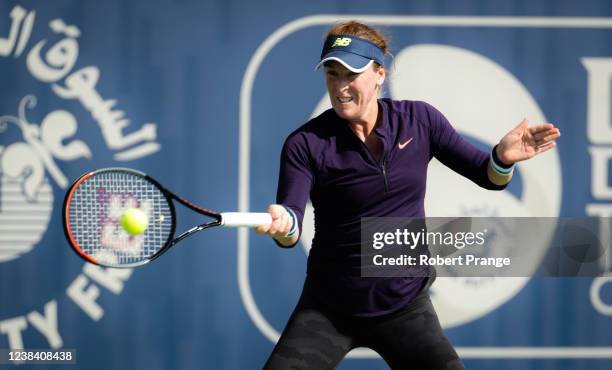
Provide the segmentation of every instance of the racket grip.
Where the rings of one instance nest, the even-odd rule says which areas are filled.
[[[255,227],[272,223],[272,219],[269,213],[262,213],[240,212],[221,212],[221,225],[227,227]]]

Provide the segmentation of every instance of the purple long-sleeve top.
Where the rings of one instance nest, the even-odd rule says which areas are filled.
[[[306,203],[310,196],[315,214],[315,234],[308,259],[307,272],[307,285],[313,294],[332,309],[355,316],[377,316],[400,310],[412,301],[424,286],[427,278],[417,277],[371,278],[360,277],[360,226],[362,217],[425,217],[424,204],[428,163],[434,157],[450,168],[484,188],[498,190],[506,187],[493,184],[487,177],[489,154],[476,148],[460,136],[441,113],[429,104],[418,101],[397,101],[379,98],[379,123],[374,131],[384,145],[383,156],[377,161],[345,121],[331,109],[314,118],[290,134],[282,149],[277,198],[277,203],[289,207],[295,212],[301,229]]]

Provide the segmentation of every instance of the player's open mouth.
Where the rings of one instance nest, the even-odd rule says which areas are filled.
[[[342,97],[337,97],[337,101],[341,103],[347,103],[352,101],[354,99],[351,97],[344,98]]]

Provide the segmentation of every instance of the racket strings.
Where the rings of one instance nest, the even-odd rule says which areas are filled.
[[[69,209],[69,222],[73,237],[76,243],[85,254],[107,265],[121,266],[136,265],[144,262],[152,257],[165,245],[172,230],[173,217],[171,208],[165,195],[154,185],[144,178],[129,172],[109,171],[95,174],[80,184],[74,192]],[[129,235],[119,223],[122,213],[131,208],[138,208],[148,216],[148,225],[143,234]]]

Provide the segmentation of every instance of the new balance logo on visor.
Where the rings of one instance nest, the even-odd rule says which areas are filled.
[[[343,37],[338,37],[334,42],[332,45],[332,48],[338,46],[346,47],[347,46],[351,43],[352,39],[351,38]]]

